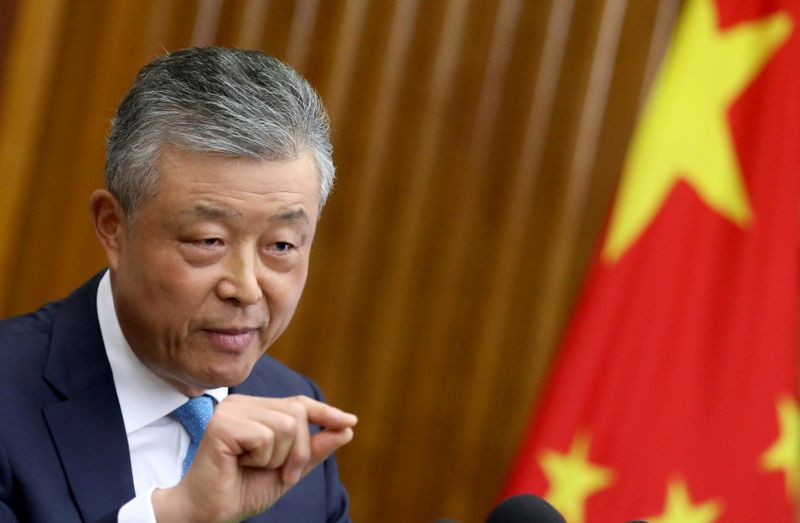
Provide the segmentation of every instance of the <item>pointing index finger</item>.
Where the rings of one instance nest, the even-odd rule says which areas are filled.
[[[309,422],[315,424],[332,429],[343,429],[355,426],[358,420],[356,416],[329,405],[304,396],[298,396],[296,399],[302,403],[306,410]]]

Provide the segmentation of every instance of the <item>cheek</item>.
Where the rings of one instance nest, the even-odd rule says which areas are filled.
[[[307,278],[308,270],[307,262],[293,278],[289,285],[287,291],[294,308],[296,306],[302,295]]]
[[[177,322],[188,323],[193,315],[202,305],[208,295],[213,289],[214,276],[210,271],[182,266],[179,262],[149,267],[144,267],[145,281],[139,290],[151,309],[150,313],[158,322],[173,324]]]
[[[306,271],[297,271],[297,273],[291,274],[285,274],[266,291],[270,299],[270,307],[273,313],[279,313],[282,317],[284,323],[288,323],[298,304],[303,291],[306,279]]]

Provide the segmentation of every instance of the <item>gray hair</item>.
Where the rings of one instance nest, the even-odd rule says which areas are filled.
[[[155,192],[158,174],[156,164],[163,147],[168,146],[199,153],[209,153],[259,160],[292,160],[306,150],[312,153],[320,178],[320,208],[324,205],[333,185],[334,173],[327,115],[318,94],[297,72],[273,57],[259,51],[209,47],[183,49],[158,58],[142,68],[118,108],[107,140],[105,178],[107,189],[118,197],[130,221],[138,204]]]

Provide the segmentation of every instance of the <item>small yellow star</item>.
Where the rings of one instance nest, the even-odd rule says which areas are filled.
[[[549,483],[549,488],[545,498],[559,510],[570,523],[583,523],[585,519],[585,506],[587,498],[594,493],[607,487],[613,483],[613,473],[611,469],[591,464],[588,459],[590,443],[588,436],[577,432],[569,450],[566,455],[549,449],[542,452],[538,461]]]
[[[792,21],[786,13],[779,13],[759,20],[743,23],[724,31],[719,31],[714,0],[689,0],[663,64],[657,76],[629,148],[602,256],[606,262],[614,262],[633,244],[651,222],[678,181],[685,180],[708,206],[740,226],[747,226],[752,220],[752,212],[728,124],[727,111],[790,34]]]
[[[666,495],[665,510],[660,516],[645,519],[650,523],[714,523],[722,512],[722,503],[712,500],[696,505],[692,504],[686,484],[683,479],[677,479],[669,482]]]
[[[761,457],[760,463],[762,468],[767,471],[783,471],[785,476],[787,495],[790,499],[796,497],[800,483],[800,411],[795,400],[788,395],[777,401],[778,418],[780,429],[779,437]]]

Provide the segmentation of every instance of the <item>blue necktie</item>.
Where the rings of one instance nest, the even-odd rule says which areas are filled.
[[[187,454],[183,464],[183,476],[187,472],[196,453],[199,445],[213,412],[214,406],[214,399],[207,395],[202,395],[191,399],[177,409],[172,412],[170,415],[180,422],[190,437],[190,442]]]

